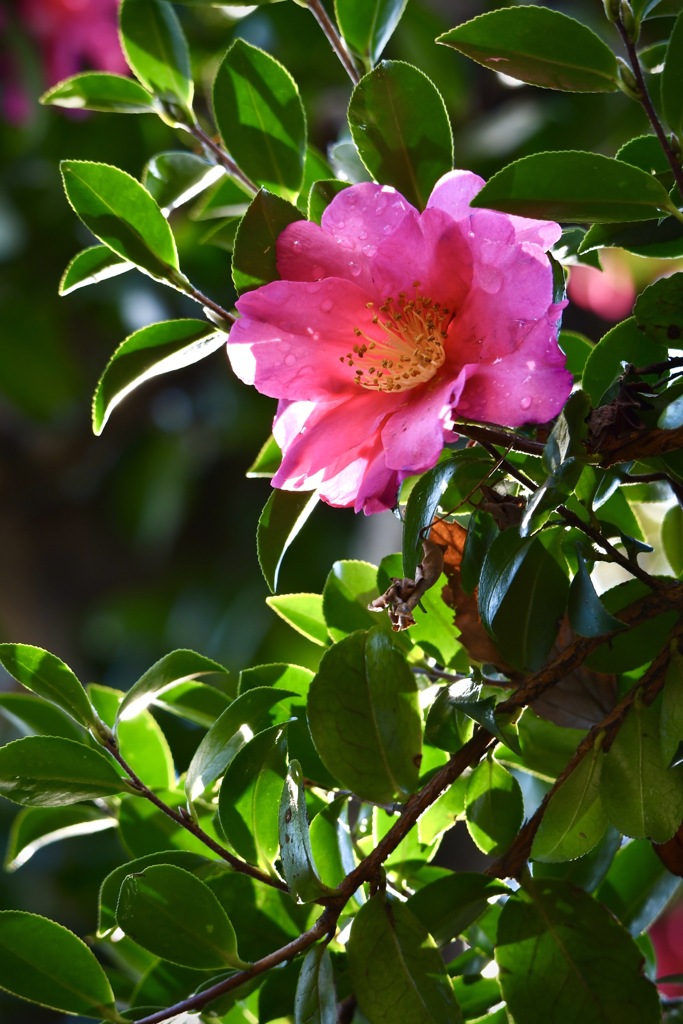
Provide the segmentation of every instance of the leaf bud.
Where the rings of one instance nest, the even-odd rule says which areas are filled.
[[[632,69],[621,57],[617,57],[619,86],[625,94],[637,101],[641,101],[641,91]]]
[[[620,17],[620,0],[603,0],[603,4],[606,16],[611,23],[618,24]]]
[[[681,143],[677,134],[673,132],[669,134],[668,140],[670,149],[675,156],[680,160],[681,154]]]
[[[635,18],[634,13],[629,0],[620,0],[619,9],[619,20],[628,38],[632,42],[636,42],[638,35],[638,25]]]

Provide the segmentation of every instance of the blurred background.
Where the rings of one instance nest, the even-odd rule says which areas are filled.
[[[249,664],[286,660],[314,666],[319,650],[279,621],[263,602],[268,592],[258,566],[254,538],[257,519],[269,493],[269,482],[244,476],[269,431],[275,404],[232,378],[224,351],[176,374],[148,383],[116,409],[102,436],[95,439],[90,426],[90,398],[107,361],[124,337],[145,324],[173,317],[201,315],[197,306],[135,271],[60,299],[58,282],[70,258],[93,241],[65,202],[57,166],[62,158],[111,162],[139,178],[148,159],[161,152],[185,148],[186,140],[152,116],[74,114],[39,106],[38,96],[53,82],[82,70],[126,71],[116,33],[116,0],[0,0],[0,612],[0,639],[44,646],[67,662],[83,682],[97,681],[125,690],[159,657],[177,647],[193,648],[237,671]],[[648,129],[638,106],[621,95],[575,96],[545,92],[506,81],[433,42],[439,33],[500,3],[411,0],[384,57],[409,61],[429,73],[443,94],[454,128],[456,164],[487,176],[518,156],[545,149],[586,148],[613,155],[624,141]],[[194,55],[199,117],[206,121],[211,81],[221,55],[237,35],[271,52],[291,71],[302,90],[312,142],[324,153],[346,138],[345,113],[351,87],[309,12],[285,1],[252,8],[176,6]],[[36,910],[84,933],[92,930],[96,885],[116,859],[108,832],[47,847],[14,875],[0,875],[0,906]],[[279,590],[320,591],[335,558],[364,558],[376,562],[400,545],[400,528],[390,513],[368,519],[321,506],[285,558]],[[564,325],[596,338],[630,311],[634,294],[655,272],[651,264],[617,252],[605,261],[606,273],[578,268]],[[216,223],[192,220],[183,209],[172,215],[184,271],[197,287],[228,309],[233,305],[229,246]],[[574,0],[552,5],[588,23],[613,44],[615,39],[595,0]],[[59,1015],[0,998],[0,1021],[57,1022]],[[171,738],[182,771],[198,738],[177,728]],[[1,801],[0,830],[5,835],[14,807]],[[10,723],[0,719],[0,742],[17,735]],[[669,23],[647,27],[655,44]]]

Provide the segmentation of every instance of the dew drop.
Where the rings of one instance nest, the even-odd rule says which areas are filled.
[[[374,257],[377,251],[376,246],[372,245],[373,244],[364,245],[362,250],[363,254],[370,258]]]
[[[531,399],[529,396],[525,396],[520,402],[521,408],[525,410],[529,408],[531,404]]]
[[[327,313],[331,311],[333,307],[333,303],[330,299],[326,299],[321,302],[321,307],[322,312]]]
[[[294,354],[290,353],[290,354],[286,355],[284,361],[284,365],[287,367],[291,367],[295,365],[297,360]]]
[[[361,267],[356,261],[350,260],[348,262],[349,269],[352,276],[357,277],[361,272]]]
[[[358,235],[359,239],[363,240],[367,239],[367,232],[365,231],[360,231]]]

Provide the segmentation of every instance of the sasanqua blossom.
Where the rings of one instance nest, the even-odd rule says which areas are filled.
[[[422,214],[392,188],[366,183],[346,188],[328,205],[320,225],[302,220],[287,227],[277,242],[277,266],[282,278],[244,295],[236,302],[240,317],[229,334],[228,353],[237,376],[279,402],[273,430],[284,457],[272,485],[286,489],[316,490],[327,503],[372,513],[394,506],[402,479],[433,467],[445,443],[454,440],[457,417],[509,426],[546,422],[561,410],[572,383],[556,339],[561,306],[553,303],[552,270],[545,252],[560,236],[559,225],[469,207],[484,181],[468,171],[454,171],[439,179]]]

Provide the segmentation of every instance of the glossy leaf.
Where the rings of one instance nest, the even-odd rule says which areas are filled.
[[[535,837],[532,848],[532,859],[550,863],[573,860],[584,855],[600,841],[605,832],[608,822],[600,797],[599,782],[602,765],[602,754],[598,751],[585,756],[579,764],[550,799]]]
[[[683,130],[683,11],[677,18],[669,38],[664,67],[661,78],[661,96],[664,113],[670,131],[680,137]]]
[[[276,591],[281,564],[287,550],[301,530],[314,510],[318,502],[317,491],[289,491],[273,489],[259,519],[257,530],[257,552],[260,566],[265,580],[272,592]]]
[[[75,75],[60,82],[45,92],[40,98],[40,102],[45,105],[52,105],[68,109],[82,109],[96,111],[138,114],[143,113],[157,113],[157,108],[152,95],[141,85],[130,77],[97,71],[90,71]]]
[[[171,229],[153,198],[136,179],[116,167],[88,161],[62,161],[61,167],[66,195],[74,210],[85,225],[97,238],[122,258],[154,277],[169,281],[178,279],[178,256]]]
[[[569,584],[558,559],[552,549],[553,539],[550,533],[522,541],[512,529],[502,532],[493,542],[483,565],[478,594],[479,609],[482,621],[502,653],[515,667],[536,670],[543,664],[556,638],[559,620],[565,609]]]
[[[60,282],[59,289],[59,294],[64,296],[82,287],[99,282],[124,273],[133,268],[134,264],[121,259],[106,246],[102,245],[94,245],[80,252],[72,259],[66,268]]]
[[[472,512],[468,523],[467,534],[460,568],[461,584],[465,593],[471,594],[479,584],[483,563],[490,547],[499,532],[494,519],[487,511],[477,509]]]
[[[303,961],[297,985],[294,1008],[295,1012],[294,1016],[295,1024],[337,1024],[337,1005],[331,957],[326,945],[317,944],[309,949]]]
[[[342,795],[329,803],[311,820],[310,833],[311,848],[321,878],[329,885],[339,885],[343,879],[356,865],[353,843],[348,823],[348,796]]]
[[[407,903],[408,908],[422,923],[440,947],[459,935],[486,910],[493,896],[509,893],[507,886],[498,881],[473,872],[453,872],[426,885],[411,896]]]
[[[14,817],[10,831],[5,857],[4,869],[10,873],[22,866],[38,851],[51,843],[74,837],[89,835],[115,827],[117,823],[115,819],[89,806],[71,806],[67,807],[29,807],[22,810]]]
[[[455,696],[451,694],[451,688],[447,685],[439,691],[427,714],[424,737],[426,743],[450,752],[458,751],[472,735],[472,720],[460,706],[461,701]]]
[[[319,670],[310,687],[308,701],[309,724],[314,743],[325,766],[341,783],[362,798],[380,803],[387,803],[411,793],[417,786],[421,746],[421,727],[416,682],[402,655],[386,633],[376,628],[366,632],[357,632],[339,642],[323,655]]]
[[[117,722],[132,717],[145,710],[148,705],[167,690],[181,683],[196,679],[202,676],[210,675],[227,676],[227,670],[218,663],[193,651],[180,649],[166,655],[153,665],[127,692],[119,708],[117,715]]]
[[[645,622],[636,624],[605,642],[587,658],[585,664],[595,671],[609,673],[630,671],[646,664],[667,644],[672,629],[676,620],[675,613],[667,612]],[[622,609],[645,594],[647,590],[645,583],[635,580],[628,580],[601,594],[601,601],[608,611],[617,616]]]
[[[103,938],[110,934],[117,926],[116,917],[116,908],[121,886],[128,875],[141,873],[149,867],[159,864],[165,864],[183,868],[187,871],[192,871],[210,863],[206,857],[189,851],[167,850],[166,851],[154,853],[120,865],[105,877],[100,888],[97,936]]]
[[[281,701],[291,695],[291,691],[267,687],[255,687],[239,695],[221,715],[202,739],[188,767],[185,780],[185,789],[190,807],[216,779],[220,778],[235,755],[252,735],[274,724],[271,710]]]
[[[113,993],[105,972],[88,946],[62,925],[38,915],[17,910],[0,910],[0,987],[18,997],[61,1012],[89,1017],[103,1017],[107,1020],[117,1020]]]
[[[484,853],[496,855],[502,852],[517,834],[523,818],[523,802],[519,783],[506,769],[491,757],[487,758],[475,767],[469,777],[465,799],[465,817],[469,833],[476,844]]]
[[[444,490],[458,467],[458,462],[454,459],[446,459],[421,476],[409,495],[404,514],[403,547],[403,572],[406,577],[413,579],[415,575],[415,568],[422,558],[422,540],[427,534]]]
[[[240,967],[245,964],[238,955],[235,931],[227,915],[208,886],[189,871],[170,864],[157,864],[126,876],[121,886],[116,913],[118,926],[137,943],[163,959],[189,967],[204,969],[227,967]]]
[[[645,289],[638,298],[634,307],[634,317],[638,326],[645,334],[650,342],[664,346],[673,345],[683,337],[683,273],[676,273],[669,277],[659,279]]]
[[[660,740],[663,762],[671,768],[680,764],[679,757],[680,744],[683,740],[683,656],[678,649],[673,649],[666,672],[664,687],[661,700],[660,725]]]
[[[216,122],[226,146],[243,171],[256,183],[293,200],[302,185],[306,145],[306,123],[304,111],[296,83],[284,66],[271,55],[239,38],[231,46],[219,67],[213,89],[213,106]]]
[[[262,188],[254,198],[241,220],[235,238],[232,265],[233,282],[239,295],[280,278],[277,266],[277,238],[288,225],[302,219],[302,215],[296,207],[286,200]]]
[[[292,627],[312,642],[321,646],[328,646],[329,640],[327,629],[323,615],[323,596],[319,594],[300,593],[302,594],[273,595],[266,598],[266,604],[278,615]]]
[[[145,187],[166,214],[201,194],[216,181],[227,180],[223,170],[204,158],[192,153],[180,150],[159,153],[147,163],[144,170],[142,181]]]
[[[22,644],[0,643],[0,663],[11,676],[28,689],[59,707],[78,723],[87,729],[96,727],[99,720],[82,685],[70,668],[56,656],[38,647]]]
[[[345,560],[333,564],[323,589],[323,611],[329,634],[333,641],[339,640],[359,629],[367,629],[378,625],[377,614],[368,610],[368,603],[377,597],[377,568],[368,562]]]
[[[335,196],[348,187],[350,183],[334,179],[325,179],[314,182],[311,186],[308,199],[307,212],[308,219],[316,223],[320,224],[325,210]]]
[[[572,92],[611,92],[618,88],[617,62],[610,48],[587,26],[560,12],[537,6],[523,6],[489,12],[462,24],[438,37],[437,41],[451,46],[485,67],[532,85]]]
[[[571,584],[569,592],[568,609],[570,623],[575,633],[585,637],[596,637],[615,631],[620,631],[626,628],[622,622],[608,612],[597,594],[585,562],[581,554],[577,551],[577,572]]]
[[[118,813],[119,823],[119,834],[122,845],[131,857],[138,858],[163,851],[185,851],[205,855],[208,850],[203,842],[150,802],[135,796],[122,798]],[[216,842],[224,842],[224,838],[218,835],[214,821],[215,808],[199,807],[196,819],[203,830]],[[186,804],[182,791],[174,788],[173,790],[158,790],[155,795],[170,807],[177,811]]]
[[[280,853],[284,874],[290,893],[297,903],[306,903],[311,902],[331,893],[332,889],[322,883],[314,861],[311,847],[303,776],[299,762],[293,759],[289,765],[280,803],[279,818],[279,831]]]
[[[656,921],[680,886],[680,879],[669,872],[656,855],[651,844],[644,840],[634,840],[622,845],[618,850],[607,874],[597,890],[596,898],[615,914],[634,937],[641,935]]]
[[[138,776],[152,789],[164,789],[174,787],[176,779],[172,753],[167,739],[156,720],[148,710],[132,718],[120,722],[117,733],[117,740],[120,752],[126,762]],[[98,713],[106,723],[113,723],[120,703],[124,696],[123,692],[112,688],[91,683],[88,688],[88,693]]]
[[[126,780],[120,776],[108,758],[97,750],[80,743],[59,737],[30,736],[9,743],[0,748],[0,795],[15,802],[29,806],[54,807],[110,796],[127,791],[128,787]]]
[[[183,123],[194,118],[191,111],[194,91],[187,43],[172,5],[162,0],[123,0],[120,11],[120,25],[122,45],[129,65],[141,82],[160,99],[171,115],[171,124],[178,118]]]
[[[113,411],[130,393],[142,384],[156,376],[192,365],[221,348],[226,343],[226,335],[204,320],[184,319],[151,324],[136,331],[123,341],[111,358],[97,386],[93,401],[93,429],[96,435],[101,433]]]
[[[353,92],[348,111],[351,134],[364,164],[378,182],[392,185],[419,209],[423,209],[436,181],[453,166],[453,147],[451,127],[442,97],[429,78],[419,69],[401,61],[383,61],[357,84]]]
[[[628,363],[643,366],[658,358],[657,354],[659,350],[652,345],[638,327],[634,318],[630,317],[607,332],[589,355],[583,372],[582,387],[590,397],[595,406],[599,405],[603,396],[613,382],[623,371],[624,366]]]
[[[463,1018],[454,997],[451,984],[433,940],[422,924],[405,905],[397,902],[388,903],[379,892],[362,907],[354,919],[347,947],[349,967],[354,993],[363,1014],[374,1024],[389,1024],[397,1018],[391,1009],[400,1007],[401,1019],[412,1024],[460,1024]],[[390,1003],[385,997],[391,992]]]
[[[259,733],[239,750],[230,763],[223,779],[219,800],[219,817],[222,828],[231,845],[242,858],[272,873],[279,846],[278,815],[282,791],[287,772],[286,753],[286,727],[275,725]]]
[[[663,212],[672,212],[672,202],[663,186],[652,176],[634,166],[599,154],[576,151],[559,151],[534,154],[520,159],[497,172],[474,198],[471,206],[491,208],[518,215],[545,218],[566,222],[596,222],[635,221],[655,219]]]
[[[15,692],[0,692],[0,712],[23,736],[32,734],[63,737],[81,742],[83,738],[82,726],[76,724],[73,719],[56,706],[30,694]]]
[[[656,258],[677,258],[683,255],[683,224],[674,217],[665,217],[661,220],[607,224],[597,224],[592,226],[585,235],[579,249],[581,256],[604,247],[619,247],[640,256]]]
[[[659,999],[654,985],[643,976],[641,953],[628,934],[606,909],[580,889],[559,881],[535,880],[527,889],[512,895],[503,908],[498,927],[498,940],[495,952],[503,996],[514,1019],[530,1024],[545,1024],[550,1018],[558,1024],[581,1021],[585,1024],[656,1024],[660,1019]]]
[[[399,22],[407,4],[407,0],[335,0],[335,11],[338,24],[342,35],[352,50],[360,56],[366,68],[371,68],[379,58]]]
[[[616,736],[605,757],[601,782],[601,794],[605,810],[611,823],[625,835],[635,838],[649,838],[654,842],[661,843],[671,839],[683,819],[683,766],[669,769],[662,752],[659,736],[660,710],[659,703],[646,707],[637,699],[623,721]]]

